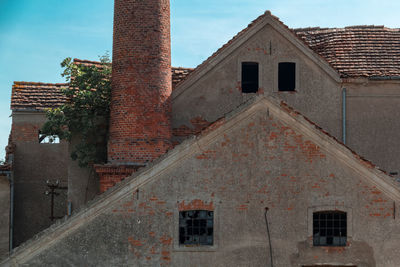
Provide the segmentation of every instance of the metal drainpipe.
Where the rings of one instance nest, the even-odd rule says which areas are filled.
[[[347,91],[346,93],[346,88],[343,88],[342,91],[342,140],[345,145],[346,143],[346,119],[347,121],[346,115],[347,117],[346,110],[346,97]]]
[[[9,251],[11,255],[13,248],[13,232],[14,214],[14,183],[13,172],[10,172],[6,174],[10,182],[10,216],[9,235]]]

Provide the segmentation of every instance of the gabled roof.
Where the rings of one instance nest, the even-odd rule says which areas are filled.
[[[321,56],[345,78],[350,77],[400,77],[400,29],[390,29],[383,26],[353,26],[344,28],[310,28],[294,29],[294,31],[300,38],[306,42],[308,46]]]
[[[160,158],[151,163],[98,197],[81,210],[74,213],[71,218],[66,218],[57,222],[35,237],[14,250],[12,256],[0,263],[5,265],[12,262],[23,264],[75,231],[82,226],[88,223],[109,210],[112,205],[119,203],[121,199],[131,194],[148,183],[156,182],[166,176],[161,175],[173,168],[178,168],[186,158],[203,153],[204,149],[226,133],[230,131],[255,114],[262,112],[274,117],[309,139],[317,146],[333,156],[342,164],[350,168],[359,175],[360,179],[373,185],[395,201],[400,201],[400,188],[393,178],[387,175],[370,162],[364,159],[339,142],[305,117],[282,102],[271,97],[261,96],[255,96],[243,105],[237,108],[225,117],[218,120],[212,124],[197,136],[188,139],[168,152]]]
[[[313,51],[304,40],[303,40],[291,29],[278,19],[279,18],[271,14],[268,10],[249,24],[246,28],[241,31],[204,61],[191,72],[186,79],[181,82],[178,87],[178,92],[175,97],[179,95],[181,91],[183,91],[201,77],[233,51],[261,29],[267,24],[271,25],[276,30],[282,34],[289,41],[318,65],[331,77],[338,82],[340,81],[339,73],[321,56]]]
[[[317,57],[319,57],[336,71],[344,78],[355,77],[385,77],[400,78],[400,29],[390,29],[383,26],[352,26],[344,28],[309,28],[291,29],[268,11],[257,18],[209,57],[194,69],[193,73],[187,78],[190,79],[203,71],[209,65],[213,65],[212,61],[239,40],[263,21],[270,17],[272,24],[278,25],[292,33],[292,37],[298,40],[313,51]]]
[[[11,110],[17,110],[44,111],[45,109],[58,107],[66,102],[67,98],[62,94],[61,89],[69,86],[69,83],[48,83],[26,82],[14,82],[12,87],[11,104]],[[178,67],[172,67],[172,86],[173,88],[189,74],[194,69]],[[101,67],[101,63],[97,61],[74,59],[74,63],[84,65]]]

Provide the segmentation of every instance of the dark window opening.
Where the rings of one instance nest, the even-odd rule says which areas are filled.
[[[193,210],[189,211],[183,211],[179,212],[179,245],[213,245],[213,211],[201,210]]]
[[[325,211],[321,212],[317,212],[313,214],[313,246],[345,246],[347,239],[347,215],[345,212],[337,211]]]
[[[252,62],[243,62],[242,65],[242,93],[254,93],[258,92],[259,84],[259,68],[258,63]]]
[[[280,64],[279,62],[278,77],[278,90],[281,91],[295,91],[296,85],[296,64],[291,62],[281,62]]]

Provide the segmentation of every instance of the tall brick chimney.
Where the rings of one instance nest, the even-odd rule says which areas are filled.
[[[164,154],[170,148],[171,132],[171,125],[170,121],[171,113],[170,95],[172,90],[171,77],[170,19],[170,0],[115,0],[114,17],[113,55],[112,62],[112,94],[109,135],[108,150],[108,160],[109,164],[95,167],[100,176],[101,191],[105,191],[109,187],[140,167]]]

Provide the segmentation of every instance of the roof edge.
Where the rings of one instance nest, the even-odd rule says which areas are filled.
[[[244,29],[238,33],[193,70],[185,79],[178,84],[173,95],[172,100],[178,97],[196,82],[230,54],[266,25],[269,24],[284,37],[319,66],[334,80],[339,83],[342,81],[339,73],[321,56],[314,51],[302,40],[296,35],[297,34],[282,22],[268,10],[266,12],[254,20]]]
[[[156,160],[96,198],[85,207],[73,214],[71,218],[65,217],[14,250],[13,254],[3,261],[0,265],[16,262],[23,264],[49,247],[75,231],[82,225],[91,221],[104,212],[109,210],[111,206],[130,194],[138,188],[156,180],[161,175],[170,169],[176,167],[182,160],[202,151],[202,147],[210,144],[223,133],[235,127],[238,123],[263,110],[267,109],[268,114],[275,115],[283,122],[291,125],[294,129],[302,132],[325,151],[339,153],[338,159],[358,173],[364,178],[395,200],[400,201],[400,189],[390,177],[370,162],[366,160],[325,132],[315,124],[283,102],[271,97],[259,96],[254,97],[205,129],[200,135],[189,138],[160,158]]]

